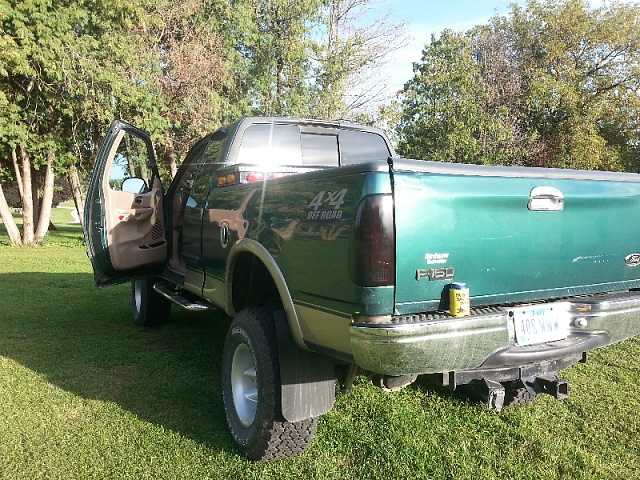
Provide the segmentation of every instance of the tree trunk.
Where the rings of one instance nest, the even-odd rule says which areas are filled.
[[[139,169],[140,177],[144,180],[147,185],[149,185],[149,170],[146,163],[143,163],[139,165]],[[132,176],[135,176],[135,170],[132,174]]]
[[[174,150],[172,152],[169,158],[169,164],[171,176],[172,180],[175,176],[177,172],[178,167],[177,166],[177,156]]]
[[[40,243],[47,233],[50,224],[52,204],[53,199],[55,178],[53,165],[55,157],[54,152],[47,152],[47,163],[45,172],[45,176],[43,192],[43,196],[39,213],[38,222],[38,226],[35,235],[35,242]]]
[[[23,201],[22,205],[23,225],[23,244],[30,245],[34,243],[33,205],[33,196],[30,159],[26,149],[26,144],[22,143],[20,147],[23,187]]]
[[[2,220],[7,231],[10,240],[12,245],[18,245],[22,243],[20,232],[11,213],[11,211],[8,205],[2,189],[2,185],[0,183],[0,217]]]
[[[24,193],[22,181],[22,176],[20,172],[19,163],[18,165],[17,155],[15,147],[12,147],[11,153],[12,155],[12,160],[16,177],[16,184],[17,182],[20,198],[22,203],[24,197]]]
[[[33,214],[32,219],[33,225],[35,230],[39,220],[40,210],[40,179],[37,170],[32,170],[31,175],[32,197],[33,204],[32,208]],[[35,239],[35,233],[34,235],[34,241]]]
[[[79,176],[78,171],[75,164],[70,164],[68,178],[71,188],[73,196],[75,206],[81,227],[82,227],[84,231],[84,207],[81,188]]]
[[[173,141],[171,138],[167,138],[166,152],[169,162],[170,171],[172,180],[174,178],[177,172],[178,167],[177,166],[177,155],[175,150]]]

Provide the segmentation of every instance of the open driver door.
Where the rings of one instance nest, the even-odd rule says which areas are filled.
[[[86,199],[84,216],[86,249],[93,266],[96,286],[106,286],[157,273],[165,263],[167,252],[163,215],[163,190],[157,166],[152,143],[148,134],[120,120],[114,120],[110,126],[97,156]]]

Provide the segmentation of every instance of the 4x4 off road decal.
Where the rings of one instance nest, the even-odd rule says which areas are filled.
[[[329,191],[320,191],[309,204],[308,206],[314,208],[307,215],[307,220],[330,220],[342,218],[344,212],[340,208],[345,201],[344,199],[349,189],[341,189],[343,190],[333,192]],[[333,209],[326,208],[328,207],[333,207]]]

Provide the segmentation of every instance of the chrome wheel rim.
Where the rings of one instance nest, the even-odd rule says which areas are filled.
[[[246,344],[242,343],[237,346],[233,355],[231,370],[231,384],[234,407],[240,422],[247,427],[251,425],[254,421],[256,416],[258,403],[258,390],[256,378],[256,371],[255,364],[252,353]]]
[[[139,313],[141,309],[142,297],[142,282],[140,281],[134,281],[134,301],[136,312]]]

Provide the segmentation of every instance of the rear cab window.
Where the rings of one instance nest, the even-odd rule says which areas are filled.
[[[331,167],[376,161],[385,161],[391,153],[384,138],[376,133],[352,129],[346,129],[327,126],[297,125],[293,124],[262,123],[249,125],[244,131],[237,156],[237,164],[258,164],[267,168],[283,166],[318,167]]]
[[[287,166],[339,166],[337,132],[334,128],[313,127],[285,124],[254,124],[247,127],[244,132],[237,158],[237,163],[246,164],[260,164],[268,167]]]
[[[375,133],[356,130],[348,130],[344,129],[339,131],[339,138],[341,165],[348,165],[369,162],[386,161],[391,154],[385,140],[382,136]]]

